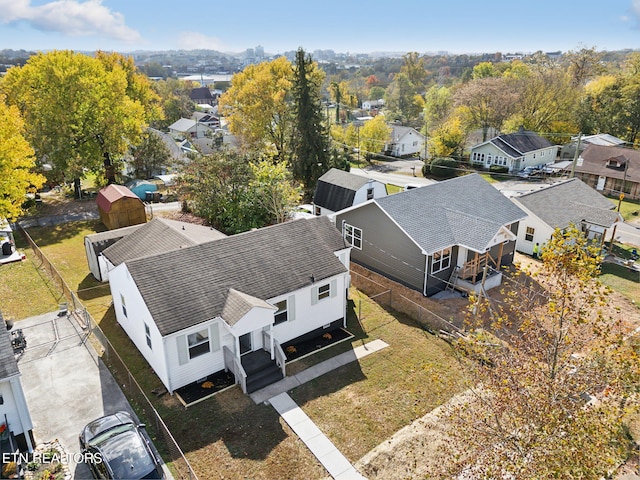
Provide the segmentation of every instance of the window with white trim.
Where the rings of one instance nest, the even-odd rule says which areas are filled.
[[[120,298],[121,302],[122,310],[125,317],[128,317],[127,312],[125,299],[123,295],[121,294],[120,293]]]
[[[451,263],[451,248],[447,248],[433,254],[432,258],[431,273],[437,273],[441,271],[445,270],[449,268]]]
[[[274,324],[276,325],[288,321],[288,303],[286,299],[276,303],[274,307],[278,308],[274,315]]]
[[[344,236],[345,241],[350,245],[362,251],[362,231],[361,229],[345,223]]]
[[[321,299],[329,298],[330,296],[331,291],[330,284],[326,284],[318,287],[318,300],[323,300]]]
[[[366,196],[367,200],[370,200],[374,198],[374,188],[367,188],[367,194]]]
[[[189,358],[192,359],[199,356],[204,354],[209,353],[210,349],[209,336],[209,329],[204,329],[197,332],[188,335],[188,342]]]
[[[152,343],[151,339],[150,330],[149,326],[145,323],[144,322],[144,326],[145,332],[146,342],[149,348],[152,349]]]
[[[526,227],[525,237],[525,241],[529,241],[532,242],[534,238],[535,229],[532,227],[528,227],[530,226]]]

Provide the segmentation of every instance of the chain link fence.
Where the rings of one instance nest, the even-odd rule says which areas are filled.
[[[40,267],[48,274],[54,284],[61,292],[67,304],[60,307],[67,307],[69,312],[89,335],[84,337],[84,345],[96,363],[103,362],[117,381],[132,407],[136,412],[140,420],[144,422],[156,446],[175,477],[181,479],[198,480],[196,474],[165,423],[116,350],[90,314],[80,301],[75,292],[70,289],[58,271],[44,254],[25,230],[18,224],[18,230],[32,250],[34,255],[41,263]]]

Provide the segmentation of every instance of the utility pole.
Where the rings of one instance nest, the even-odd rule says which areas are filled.
[[[477,317],[478,312],[485,287],[485,283],[488,271],[489,264],[487,259],[484,266],[480,289],[478,293],[478,295],[476,303],[473,308],[473,311],[474,317]]]
[[[580,152],[580,146],[581,142],[582,132],[580,132],[578,136],[577,143],[571,170],[570,178],[574,178],[575,173],[575,169]]]
[[[622,185],[621,190],[619,194],[619,199],[616,211],[620,212],[621,207],[621,203],[624,198],[624,192],[626,181],[627,175],[627,171],[629,162],[630,161],[626,160],[624,173]],[[613,252],[613,247],[615,239],[616,230],[617,230],[618,221],[616,221],[611,235],[609,253]]]

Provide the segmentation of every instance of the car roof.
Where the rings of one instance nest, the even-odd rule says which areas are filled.
[[[151,471],[157,469],[152,456],[145,442],[138,431],[134,427],[109,438],[102,442],[98,446],[100,452],[112,471],[115,478],[141,478],[147,475]]]

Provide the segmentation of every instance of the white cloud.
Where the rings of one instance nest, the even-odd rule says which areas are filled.
[[[57,0],[38,6],[31,6],[31,0],[0,0],[0,21],[7,23],[23,21],[27,23],[33,28],[40,30],[56,32],[71,36],[80,36],[99,35],[130,43],[140,40],[140,33],[126,26],[124,16],[102,5],[102,0],[88,0],[83,2],[76,0]]]
[[[178,39],[178,48],[187,50],[196,49],[210,49],[222,51],[224,48],[221,41],[217,37],[212,37],[196,32],[182,32]]]
[[[640,24],[640,0],[632,0],[631,12],[636,18],[636,22],[637,20]]]

